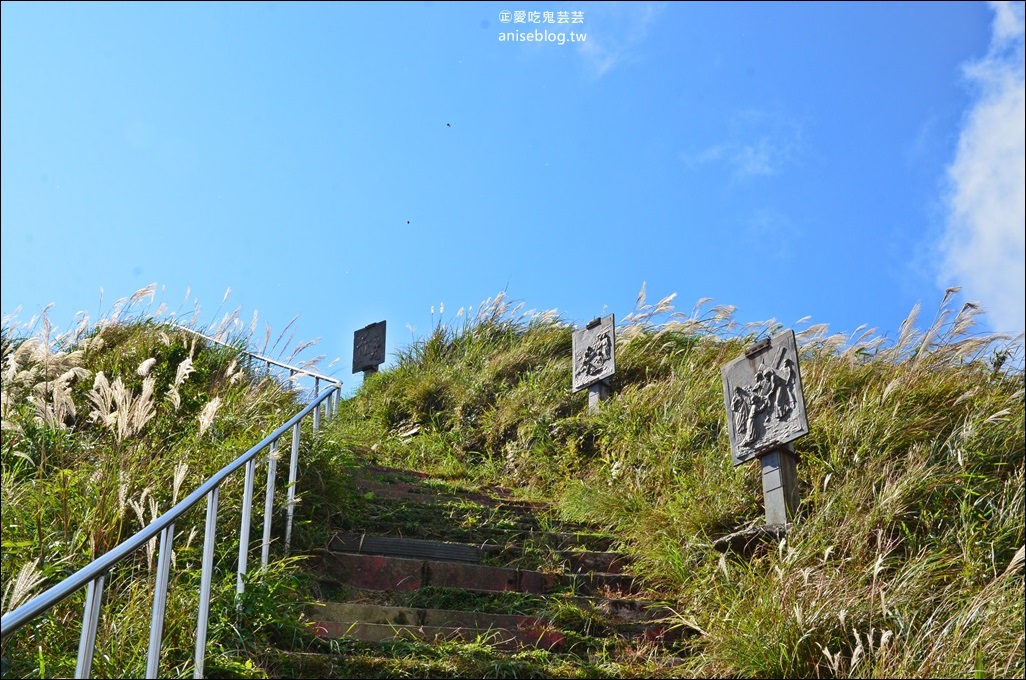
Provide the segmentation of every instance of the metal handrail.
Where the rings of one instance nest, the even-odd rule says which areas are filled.
[[[322,403],[327,418],[332,419],[337,412],[341,396],[341,381],[328,379],[334,384],[322,394],[318,385],[312,402],[250,449],[209,478],[194,491],[146,527],[56,585],[0,618],[0,638],[6,638],[43,612],[55,606],[83,587],[87,589],[75,678],[88,678],[90,673],[105,577],[113,568],[160,534],[159,556],[146,673],[147,678],[157,678],[175,521],[206,497],[207,503],[196,641],[194,678],[203,678],[207,626],[212,582],[214,546],[220,483],[244,466],[246,470],[240,533],[239,563],[237,569],[237,593],[242,595],[247,567],[256,460],[259,453],[269,446],[267,486],[261,556],[262,567],[268,564],[278,441],[291,427],[292,442],[286,506],[287,514],[284,546],[287,554],[291,540],[301,423],[312,411],[314,435],[318,433]]]
[[[343,384],[340,380],[301,368],[294,367],[290,365],[247,350],[240,350],[256,360],[261,361],[268,365],[273,365],[287,369],[294,373],[299,373],[340,386]],[[204,334],[191,328],[175,323],[169,323],[172,327],[195,334],[207,340],[221,345],[227,347],[238,349],[234,345]]]

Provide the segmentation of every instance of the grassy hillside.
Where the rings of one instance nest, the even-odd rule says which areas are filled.
[[[210,344],[187,332],[140,317],[102,321],[56,337],[43,316],[38,333],[24,337],[5,326],[2,350],[2,552],[3,612],[7,612],[134,534],[301,409],[296,393],[274,379],[247,369],[235,348]],[[243,477],[237,474],[222,485],[218,531],[221,539],[207,658],[208,674],[251,672],[253,649],[298,629],[299,606],[292,569],[286,561],[265,573],[253,573],[239,616],[234,615],[234,578]],[[152,581],[157,547],[155,541],[108,577],[93,672],[96,677],[143,676],[152,605]],[[165,632],[162,672],[170,676],[191,673],[205,507],[202,503],[178,523]],[[71,677],[74,671],[84,598],[82,591],[3,642],[4,677]]]
[[[522,487],[525,494],[555,499],[564,519],[597,522],[621,536],[643,576],[674,603],[682,622],[702,630],[685,665],[673,674],[713,676],[1022,676],[1024,671],[1024,398],[1022,369],[1007,370],[1010,357],[1021,362],[1021,351],[974,332],[975,307],[941,311],[925,331],[917,331],[914,311],[897,339],[826,336],[822,327],[799,334],[803,380],[812,433],[797,443],[802,502],[793,531],[784,542],[748,558],[720,554],[711,545],[715,538],[763,521],[758,464],[731,467],[719,368],[776,326],[734,330],[729,308],[676,316],[667,300],[640,308],[619,326],[613,396],[595,417],[587,414],[585,393],[570,394],[571,329],[549,315],[521,315],[500,296],[455,329],[443,324],[401,353],[396,368],[371,378],[344,409],[341,436],[385,462]]]
[[[316,545],[337,515],[356,501],[345,494],[345,469],[365,460],[417,469],[453,479],[517,487],[526,498],[552,499],[564,520],[594,522],[613,532],[636,559],[636,571],[673,606],[682,624],[701,631],[667,674],[721,677],[1024,676],[1024,389],[1021,344],[1001,344],[974,331],[975,308],[941,309],[932,322],[920,323],[914,312],[896,339],[830,336],[816,326],[799,334],[800,362],[812,433],[797,443],[802,502],[790,535],[747,556],[719,553],[713,540],[762,521],[758,465],[731,466],[719,368],[777,326],[735,329],[729,307],[673,315],[670,299],[640,307],[617,330],[617,369],[611,398],[597,415],[587,414],[585,393],[570,393],[571,328],[550,314],[526,315],[501,296],[401,350],[394,368],[369,378],[314,448],[305,443],[301,543]],[[206,347],[143,318],[130,323],[100,324],[71,339],[19,338],[5,330],[3,350],[3,610],[123,539],[298,410],[294,393],[241,367],[231,349]],[[221,615],[212,628],[212,673],[260,676],[265,646],[304,644],[298,617],[301,581],[292,563],[255,577],[245,617]],[[73,670],[81,596],[49,618],[3,643],[10,677],[68,675]],[[150,609],[146,597],[115,578],[128,591],[123,603],[107,610],[95,676],[140,673]],[[185,588],[168,611],[166,673],[189,673],[195,597]],[[178,577],[187,585],[198,581],[199,540],[177,550]],[[222,493],[222,508],[237,507],[241,478]],[[655,667],[620,658],[611,675]],[[230,612],[233,580],[228,579],[218,602]],[[530,672],[563,675],[571,671],[539,665]],[[147,574],[146,554],[127,571]],[[230,546],[220,558],[228,571],[233,561]],[[229,511],[220,526],[238,526]]]

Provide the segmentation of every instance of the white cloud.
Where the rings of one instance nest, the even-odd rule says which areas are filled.
[[[679,157],[691,169],[713,163],[723,163],[730,169],[733,179],[738,181],[756,177],[777,175],[786,167],[797,162],[801,143],[801,124],[782,116],[758,111],[744,111],[732,116],[726,141],[713,145],[695,153],[681,153]]]
[[[576,33],[585,33],[586,39],[577,50],[594,76],[601,77],[623,61],[636,58],[636,48],[647,36],[649,28],[665,7],[665,3],[612,2],[589,4],[583,8],[585,24],[571,27]]]
[[[736,174],[740,177],[767,175],[774,175],[779,171],[780,149],[768,139],[764,138],[752,144],[742,146],[735,150],[733,160]]]
[[[954,160],[947,170],[951,184],[947,231],[942,243],[943,269],[938,281],[941,286],[962,285],[965,296],[980,300],[988,313],[986,318],[994,330],[1015,333],[1026,327],[1026,74],[1024,63],[1024,13],[1022,3],[992,3],[995,13],[991,43],[987,56],[965,66],[965,75],[978,91],[978,96],[966,116]]]

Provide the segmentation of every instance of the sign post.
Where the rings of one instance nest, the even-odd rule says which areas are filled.
[[[809,428],[798,362],[794,332],[788,330],[757,343],[746,349],[744,355],[722,367],[723,385],[733,463],[737,466],[755,458],[761,462],[766,522],[768,526],[786,525],[792,520],[798,504],[796,464],[793,441],[809,433]]]
[[[592,320],[583,328],[575,331],[573,335],[573,393],[587,388],[589,392],[589,413],[594,414],[599,411],[600,403],[609,397],[610,389],[608,380],[615,372],[615,331],[614,314]]]
[[[386,320],[370,324],[362,329],[355,331],[354,336],[353,365],[352,373],[363,372],[365,381],[370,375],[378,372],[378,367],[385,359]]]

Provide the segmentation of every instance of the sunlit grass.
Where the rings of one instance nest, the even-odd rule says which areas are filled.
[[[607,622],[569,602],[474,598],[460,593],[419,593],[404,604],[541,612],[566,629],[576,653],[503,652],[484,639],[470,643],[373,645],[313,640],[301,625],[302,564],[284,563],[252,578],[246,618],[235,615],[232,540],[218,556],[222,578],[208,659],[211,675],[310,677],[562,677],[691,676],[718,677],[1022,677],[1024,673],[1024,394],[1022,341],[979,333],[976,306],[950,307],[949,295],[924,330],[916,308],[893,340],[863,328],[851,336],[830,335],[825,326],[796,327],[811,433],[797,442],[801,503],[788,538],[744,556],[716,552],[713,540],[762,520],[758,466],[731,466],[719,370],[750,343],[782,328],[775,321],[739,326],[731,309],[700,301],[691,313],[676,314],[671,296],[647,305],[643,290],[636,311],[617,328],[617,367],[612,396],[595,416],[587,413],[585,393],[570,393],[571,327],[552,313],[529,313],[500,295],[469,315],[458,315],[400,351],[396,367],[369,378],[312,447],[304,433],[301,492],[294,546],[322,546],[333,530],[388,512],[415,527],[426,523],[412,509],[355,494],[349,473],[368,461],[431,472],[435,487],[501,485],[523,499],[552,501],[554,519],[591,524],[612,534],[634,559],[633,569],[694,635],[676,649],[603,635]],[[103,321],[55,338],[41,318],[33,335],[3,332],[3,602],[5,611],[125,538],[298,410],[295,392],[246,368],[233,349],[201,344],[187,334],[131,314],[127,301]],[[152,553],[144,552],[112,575],[112,603],[103,616],[94,675],[141,674],[151,593],[144,586],[153,570]],[[3,643],[11,677],[73,673],[81,595]],[[164,670],[173,675],[190,675],[200,543],[188,527],[203,522],[198,509],[176,536],[177,588],[169,606]],[[502,520],[454,502],[448,510],[451,526],[474,530]],[[222,488],[223,531],[236,527],[241,477]],[[259,334],[237,322],[237,312],[210,328],[245,346]],[[268,330],[255,344],[281,352],[287,329],[274,339]],[[531,559],[553,557],[539,547]]]
[[[45,314],[29,324],[33,336],[11,319],[3,328],[2,395],[2,552],[3,612],[7,612],[103,554],[166,511],[215,472],[247,450],[302,407],[289,384],[247,369],[237,349],[248,343],[227,317],[218,331],[230,346],[211,344],[175,326],[132,311],[154,295],[152,287],[117,303],[106,318],[57,334]],[[234,597],[242,475],[227,479],[220,488],[219,544],[208,648],[208,668],[229,667],[261,673],[252,663],[255,650],[277,636],[307,633],[301,628],[294,562],[276,562],[267,569],[251,573],[241,614]],[[144,672],[156,559],[155,540],[108,574],[92,671],[95,677],[139,676]],[[204,511],[202,504],[177,522],[161,664],[164,675],[192,675]],[[4,677],[70,677],[74,672],[84,597],[81,591],[3,641]],[[308,431],[304,451],[310,451]]]
[[[553,499],[563,519],[591,522],[616,534],[636,559],[635,570],[676,606],[682,620],[702,630],[682,668],[683,674],[709,676],[1023,676],[1024,431],[1022,340],[978,333],[976,305],[948,308],[951,290],[931,323],[921,331],[916,308],[893,341],[863,329],[851,336],[830,335],[824,325],[797,328],[811,434],[797,443],[802,500],[793,531],[780,546],[769,546],[748,559],[714,551],[713,539],[761,521],[761,493],[757,465],[731,466],[719,369],[752,342],[781,328],[775,321],[738,327],[730,307],[707,308],[702,300],[690,315],[673,312],[671,296],[649,306],[640,294],[637,311],[620,323],[612,397],[595,416],[586,412],[585,395],[569,392],[571,328],[552,315],[524,314],[502,296],[482,306],[476,318],[450,327],[444,322],[401,354],[396,368],[373,378],[344,407],[340,432],[379,461],[519,488],[525,496]],[[418,426],[416,437],[397,435]]]

